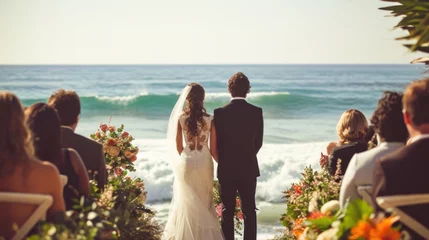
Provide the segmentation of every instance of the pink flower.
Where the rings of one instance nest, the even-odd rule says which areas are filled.
[[[243,213],[244,212],[240,211],[237,213],[237,217],[242,220],[244,219]]]
[[[135,162],[137,160],[137,156],[135,155],[133,155],[130,160],[132,161],[130,162]]]
[[[237,198],[236,201],[236,207],[240,207],[241,206],[241,202],[240,199]]]
[[[127,132],[123,132],[122,134],[122,138],[127,138],[129,135],[129,133]]]
[[[114,132],[115,131],[115,127],[113,126],[109,126],[108,128],[110,132]]]
[[[96,134],[95,134],[97,138],[100,138],[101,137],[101,133],[98,131],[97,130]]]
[[[100,124],[100,129],[104,132],[106,132],[108,127],[106,124],[102,124],[101,126]]]
[[[119,176],[117,177],[121,176],[121,175],[123,171],[121,168],[116,168],[115,171],[116,176]]]
[[[222,215],[223,208],[223,204],[221,203],[217,205],[216,208],[216,213],[218,217],[221,217]]]

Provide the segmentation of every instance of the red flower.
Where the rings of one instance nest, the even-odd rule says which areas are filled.
[[[240,211],[237,213],[237,217],[242,220],[244,219],[244,216],[242,211]]]
[[[101,126],[100,124],[100,128],[102,132],[106,132],[108,127],[107,126],[106,124],[102,124]]]
[[[109,126],[108,128],[110,132],[114,132],[115,131],[115,127],[113,126]]]
[[[319,211],[315,211],[311,213],[310,213],[308,217],[308,219],[313,220],[313,219],[317,219],[325,216],[324,214]]]
[[[302,194],[302,188],[298,185],[294,185],[295,192],[300,195]]]
[[[109,138],[106,143],[108,144],[106,145],[109,145],[114,146],[116,143],[117,142],[113,139]]]
[[[137,156],[135,155],[133,155],[130,160],[132,161],[130,162],[135,162],[137,160]]]
[[[127,138],[129,135],[129,133],[127,132],[123,132],[122,134],[122,138]]]
[[[117,177],[121,176],[121,175],[123,171],[121,168],[116,168],[115,171],[116,176],[119,176]]]

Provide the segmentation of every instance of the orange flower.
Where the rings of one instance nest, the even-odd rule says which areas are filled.
[[[299,239],[299,238],[303,233],[305,229],[302,224],[303,223],[303,219],[302,218],[298,218],[298,220],[297,218],[295,222],[294,226],[295,225],[292,231],[292,232],[297,239]]]
[[[106,132],[108,127],[106,124],[102,124],[101,126],[100,124],[100,129],[104,132]]]
[[[351,235],[349,236],[349,240],[353,240],[361,238],[368,239],[370,238],[370,233],[372,228],[371,224],[365,221],[360,220],[357,225],[352,228],[351,231]]]
[[[392,224],[397,221],[397,218],[395,218],[391,216],[392,217],[385,218],[375,225],[375,226],[376,227],[371,230],[371,239],[378,240],[397,240],[401,239],[401,234],[398,230],[392,229]]]
[[[294,185],[295,192],[300,195],[302,194],[302,188],[298,185]]]
[[[101,133],[98,131],[97,130],[96,134],[95,134],[97,138],[100,138],[101,137]]]
[[[244,219],[243,213],[244,212],[240,211],[237,213],[237,217],[242,220]]]
[[[130,160],[132,161],[130,162],[135,162],[137,160],[137,156],[135,155],[133,155]]]
[[[129,151],[126,151],[125,153],[125,157],[129,159],[131,159],[133,155],[134,154]]]

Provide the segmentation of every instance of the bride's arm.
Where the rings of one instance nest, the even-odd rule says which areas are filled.
[[[180,156],[184,148],[183,146],[183,142],[182,129],[180,122],[179,121],[178,126],[176,137],[176,148],[179,154]]]
[[[216,162],[218,162],[217,142],[216,129],[214,120],[213,119],[211,125],[210,142],[210,152]]]

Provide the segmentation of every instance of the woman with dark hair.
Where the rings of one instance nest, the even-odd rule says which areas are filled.
[[[26,109],[27,121],[29,127],[33,133],[33,137],[35,152],[35,154],[39,159],[53,163],[58,169],[61,174],[67,176],[68,180],[66,185],[64,188],[64,198],[67,210],[73,209],[72,207],[81,196],[89,196],[89,181],[86,169],[78,153],[72,149],[61,149],[61,141],[60,122],[57,112],[51,107],[44,103],[37,103]]]
[[[0,118],[0,192],[43,194],[52,195],[53,201],[47,212],[47,219],[52,221],[57,214],[63,214],[65,210],[61,184],[58,170],[52,163],[40,161],[34,157],[34,150],[30,131],[25,122],[25,117],[22,106],[18,98],[14,94],[7,92],[0,92],[0,111],[2,115]],[[36,205],[12,203],[6,203],[2,202],[0,205],[0,236],[10,239],[15,234],[14,225],[21,227],[36,209]]]
[[[168,130],[167,138],[169,145],[170,154],[173,159],[173,168],[175,176],[173,191],[174,193],[172,201],[168,220],[166,225],[163,239],[188,240],[221,240],[223,237],[216,215],[213,203],[213,175],[214,169],[212,157],[217,161],[216,133],[213,118],[207,114],[204,105],[205,91],[203,87],[196,83],[190,83],[183,91],[171,114]]]

